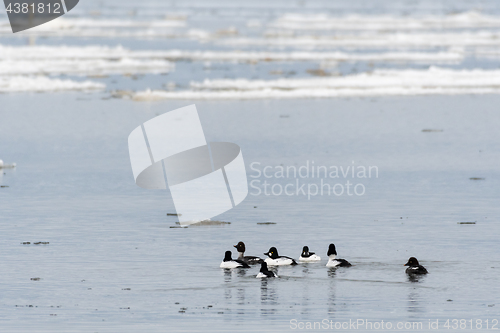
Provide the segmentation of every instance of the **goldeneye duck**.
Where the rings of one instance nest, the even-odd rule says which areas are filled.
[[[278,277],[278,275],[277,274],[273,272],[268,270],[268,266],[266,262],[262,262],[260,271],[257,275],[256,278],[267,278]]]
[[[334,244],[330,244],[329,247],[327,254],[329,258],[329,262],[325,265],[328,267],[348,267],[352,266],[347,260],[343,259],[338,259],[336,258],[337,254],[336,249]]]
[[[243,261],[237,259],[233,260],[231,257],[231,251],[226,251],[225,254],[225,256],[221,264],[220,263],[220,268],[235,268],[239,267],[244,268],[249,268],[250,266],[246,263]]]
[[[309,250],[308,246],[304,246],[303,249],[302,253],[299,258],[299,261],[309,262],[320,261],[321,259],[319,256],[312,252],[309,252]]]
[[[425,267],[421,266],[418,261],[415,257],[410,257],[408,261],[404,266],[410,266],[406,269],[406,273],[411,275],[416,274],[427,274],[428,272]]]
[[[275,247],[271,247],[268,252],[263,254],[265,254],[269,257],[265,259],[266,264],[270,266],[293,265],[297,265],[296,261],[292,258],[284,256],[279,256],[277,249]]]
[[[244,256],[245,248],[245,244],[241,241],[236,245],[234,245],[238,252],[238,260],[241,260],[249,264],[258,264],[264,262],[264,260],[258,257],[254,256]]]

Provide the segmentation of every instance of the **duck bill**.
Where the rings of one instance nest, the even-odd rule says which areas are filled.
[[[269,251],[268,253],[262,253],[265,255],[269,255]]]
[[[409,264],[407,263],[402,266],[409,266]]]

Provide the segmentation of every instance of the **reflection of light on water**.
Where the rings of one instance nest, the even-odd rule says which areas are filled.
[[[263,278],[261,281],[261,307],[260,311],[262,316],[275,315],[278,311],[277,307],[278,305],[278,298],[276,290],[274,284],[275,281],[271,281],[268,279]]]
[[[231,307],[232,303],[231,301],[233,298],[233,291],[234,287],[232,283],[233,281],[233,273],[236,277],[238,281],[242,281],[239,279],[243,279],[247,276],[246,269],[223,269],[224,277],[224,298],[228,301],[227,305]],[[246,304],[245,299],[245,288],[239,286],[236,290],[236,300],[237,300],[236,304],[242,306]],[[237,310],[237,314],[244,315],[245,313],[244,308],[238,306]]]
[[[237,291],[237,300],[238,300],[237,304],[240,305],[245,305],[245,288],[238,288]],[[244,314],[244,312],[242,308],[238,308],[239,310],[238,314]]]
[[[334,278],[336,277],[336,268],[329,268],[327,273],[330,280],[328,286],[328,314],[330,315],[334,315],[336,311],[335,297],[336,287],[336,282]]]
[[[418,301],[420,297],[416,289],[413,290],[415,291],[411,291],[408,295],[408,304],[407,311],[410,313],[420,313],[424,311],[420,305],[419,301]]]
[[[416,283],[421,283],[425,279],[425,275],[406,274],[409,282],[410,282],[409,287],[411,288],[408,294],[408,304],[407,311],[410,313],[420,313],[425,312],[423,307],[419,301],[421,298],[420,289]],[[420,318],[419,316],[415,316],[415,318]]]
[[[232,280],[232,270],[230,269],[224,269],[224,283],[227,284],[231,282]],[[224,288],[224,296],[226,300],[232,299],[232,289],[230,286],[226,286],[226,288]]]
[[[408,280],[410,283],[409,287],[411,288],[409,293],[408,296],[408,302],[407,311],[410,313],[421,313],[425,311],[419,301],[420,297],[421,298],[418,286],[414,284],[419,283],[424,279],[425,279],[425,276],[413,275],[407,275]]]
[[[334,278],[336,275],[337,268],[333,267],[332,267],[331,268],[330,267],[328,271],[328,275],[330,278]]]
[[[309,288],[310,282],[308,279],[308,275],[310,275],[309,268],[305,267],[302,270],[302,274],[304,278],[301,282],[302,285],[301,290],[302,295],[301,308],[301,313],[306,319],[309,315],[310,311],[310,303],[309,305],[310,297],[310,292]]]

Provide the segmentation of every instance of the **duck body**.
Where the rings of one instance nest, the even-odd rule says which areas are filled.
[[[326,265],[328,267],[348,267],[352,266],[347,260],[343,259],[338,259],[336,249],[334,244],[330,244],[327,253],[329,260]]]
[[[224,268],[229,269],[242,267],[240,268],[247,268],[251,267],[245,262],[237,259],[232,259],[231,255],[231,251],[225,251],[225,256],[223,260],[220,265],[220,268]]]
[[[404,266],[408,266],[408,267],[405,272],[410,275],[419,275],[428,274],[428,273],[427,269],[423,266],[419,264],[418,260],[414,257],[410,257],[408,261]]]
[[[259,264],[265,261],[259,257],[253,256],[245,256],[241,255],[243,256],[238,256],[238,260],[241,260],[249,264],[256,265],[254,264]]]
[[[329,258],[329,260],[326,265],[328,267],[348,267],[352,266],[347,260],[343,259]]]
[[[265,263],[270,266],[276,266],[293,265],[297,265],[297,264],[294,259],[287,257],[286,257],[283,256],[276,259],[268,258],[265,259]]]
[[[309,248],[306,246],[304,246],[300,258],[299,256],[299,261],[306,262],[316,262],[321,260],[320,256],[319,256],[312,252],[309,252]]]
[[[244,261],[248,264],[260,264],[265,261],[259,257],[255,256],[244,256],[245,249],[245,245],[244,243],[240,241],[237,245],[234,245],[238,252],[238,260]]]
[[[279,256],[277,249],[275,247],[271,247],[268,252],[263,254],[265,254],[269,257],[265,259],[265,263],[269,266],[276,266],[293,265],[297,265],[296,261],[292,258],[284,256]]]
[[[256,278],[269,278],[278,277],[278,275],[274,272],[268,270],[268,267],[266,262],[262,262],[260,271],[257,275]]]

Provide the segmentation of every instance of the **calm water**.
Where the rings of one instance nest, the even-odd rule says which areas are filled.
[[[308,323],[332,321],[333,325],[360,320],[369,321],[373,328],[390,321],[392,329],[378,326],[378,330],[398,331],[397,323],[430,332],[429,321],[440,324],[433,331],[453,331],[454,319],[466,321],[457,329],[463,333],[500,327],[500,283],[500,246],[497,238],[500,233],[500,134],[499,95],[421,96],[275,100],[171,100],[143,103],[117,97],[113,91],[125,89],[129,94],[151,88],[173,91],[195,90],[189,83],[213,79],[271,80],[315,77],[322,74],[343,77],[380,69],[425,70],[434,65],[458,71],[474,69],[497,70],[500,38],[483,38],[483,33],[500,34],[500,8],[496,1],[349,1],[253,1],[248,3],[229,1],[150,1],[83,1],[65,18],[70,26],[79,19],[95,19],[103,24],[43,32],[12,34],[0,29],[0,46],[47,46],[53,57],[61,53],[60,44],[74,47],[85,58],[94,54],[83,46],[117,47],[144,52],[171,50],[227,52],[304,52],[317,57],[320,52],[345,52],[355,54],[412,53],[406,61],[280,61],[268,60],[224,61],[181,59],[168,72],[137,72],[137,66],[106,75],[45,73],[52,79],[89,80],[107,85],[97,92],[4,93],[5,83],[17,75],[5,70],[28,65],[16,62],[26,51],[0,56],[0,156],[5,163],[17,162],[17,168],[1,170],[0,187],[0,332],[269,332],[296,331]],[[134,185],[126,138],[135,127],[155,116],[195,102],[208,140],[234,142],[242,148],[251,192],[238,207],[212,219],[231,223],[177,228],[172,199],[168,191],[145,190]],[[248,255],[261,255],[274,245],[282,255],[298,258],[305,244],[324,259],[320,262],[276,269],[281,278],[265,281],[254,278],[259,268],[225,271],[219,268],[223,255],[239,241],[245,241]],[[401,32],[429,34],[415,46],[370,48],[366,45],[335,47],[261,44],[277,35],[284,38],[311,37],[313,41],[335,33],[346,39],[367,35],[382,39]],[[286,13],[345,18],[352,14],[377,17],[382,28],[371,31],[289,29],[275,26]],[[386,28],[390,18],[445,16],[466,12],[471,27],[415,29]],[[378,171],[370,177],[309,178],[276,176],[280,168],[314,167],[371,168]],[[297,183],[313,190],[323,183],[333,186],[350,183],[365,191],[358,195],[311,195],[297,191]],[[166,16],[185,23],[174,29],[128,26],[117,28],[108,22],[126,17],[132,22],[164,22]],[[332,270],[325,267],[327,247],[334,242],[341,257],[351,261],[353,268]],[[407,279],[403,265],[411,255],[417,257],[431,274],[414,281]],[[464,58],[450,63],[420,62],[413,52],[458,53]],[[475,34],[489,49],[476,45],[456,48],[465,38],[462,34]],[[425,44],[447,33],[448,46]],[[28,63],[45,66],[47,60],[38,53]],[[101,65],[114,67],[116,59],[105,53]],[[71,56],[62,56],[66,68],[78,65]],[[32,79],[40,73],[35,67],[23,75]],[[290,185],[293,196],[277,193]],[[274,194],[263,194],[265,180]],[[359,324],[358,331],[371,331],[369,326]],[[267,167],[272,177],[258,174]],[[479,76],[478,85],[491,81]]]
[[[250,163],[259,162],[261,166],[303,165],[312,160],[317,165],[348,166],[352,164],[379,167],[379,178],[350,180],[364,184],[367,192],[361,196],[275,196],[255,195],[254,189],[239,207],[215,218],[232,224],[175,229],[175,218],[164,216],[175,209],[167,191],[149,191],[136,187],[130,171],[126,137],[136,125],[158,114],[183,105],[182,101],[140,104],[119,100],[78,100],[75,94],[1,96],[0,148],[5,162],[18,162],[16,170],[6,170],[1,183],[11,187],[1,189],[1,250],[2,254],[0,320],[3,332],[60,331],[132,332],[139,331],[290,331],[290,321],[344,321],[360,319],[389,322],[423,322],[439,319],[442,326],[446,319],[499,319],[498,246],[498,133],[497,96],[379,98],[375,99],[224,102],[201,102],[197,104],[208,141],[230,141],[241,145],[250,180],[266,180],[250,168]],[[279,279],[264,281],[255,279],[258,269],[225,271],[218,268],[224,252],[241,239],[246,242],[248,255],[260,255],[274,245],[284,255],[298,257],[304,244],[324,258],[321,263],[278,268]],[[407,280],[403,265],[410,256],[417,256],[431,273],[417,282]],[[328,243],[335,242],[340,256],[355,264],[351,268],[332,271],[325,267]],[[272,178],[269,182],[285,185],[291,180]],[[459,225],[464,221],[476,221],[476,225]],[[422,129],[439,129],[443,132],[422,132]],[[474,182],[470,177],[486,178]],[[268,226],[257,222],[276,222]],[[49,245],[34,245],[39,240]],[[326,180],[333,184],[344,180]]]

